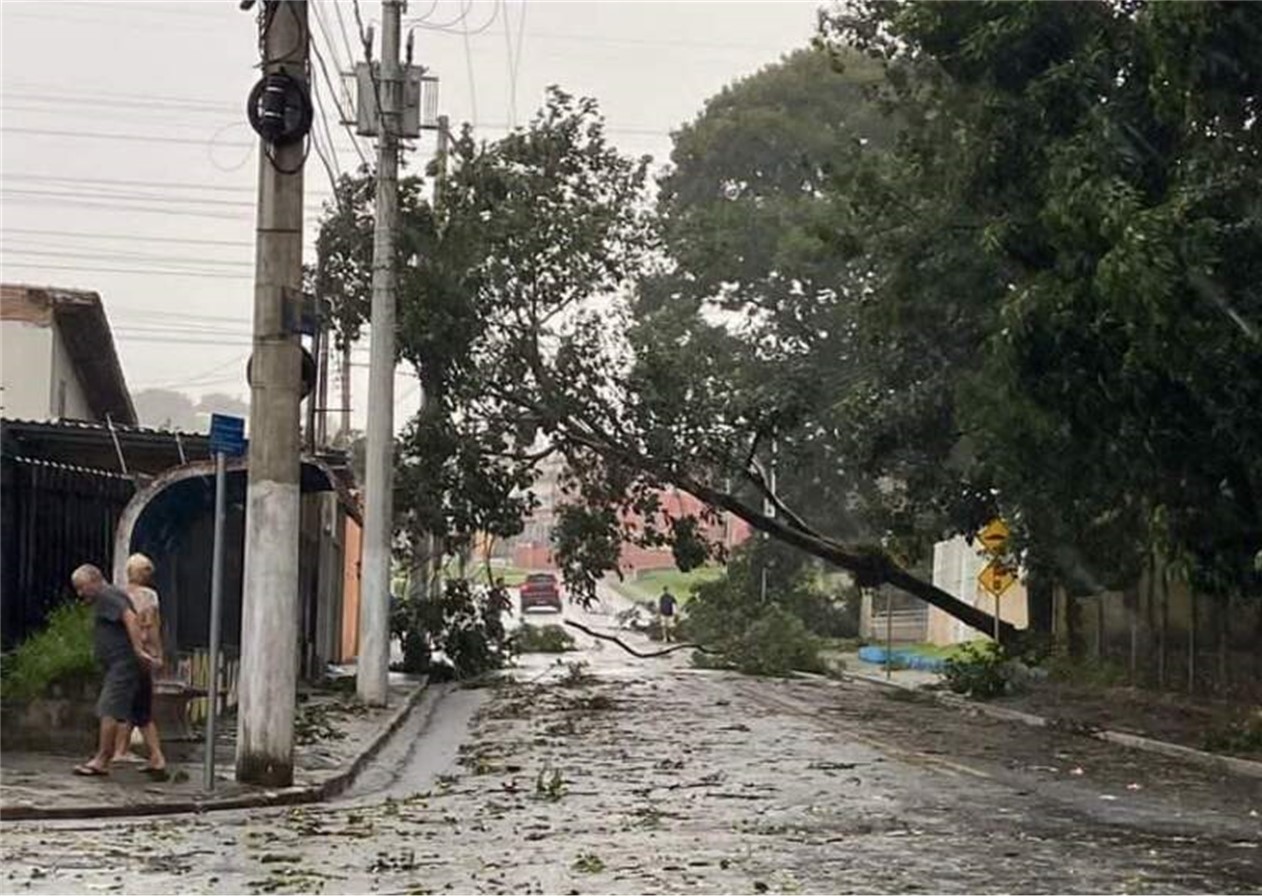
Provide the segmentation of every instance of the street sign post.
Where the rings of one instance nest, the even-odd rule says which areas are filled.
[[[1000,596],[1016,582],[1016,573],[998,559],[1006,552],[1010,531],[1009,527],[1002,518],[996,517],[976,534],[983,551],[992,558],[978,576],[978,580],[984,589],[994,596],[994,641],[999,644],[1000,624]]]
[[[1001,518],[995,518],[977,533],[977,537],[986,553],[993,557],[1000,555],[1005,551],[1010,532],[1008,525]]]
[[[1016,572],[998,559],[992,559],[982,570],[978,576],[978,581],[984,590],[992,594],[994,599],[994,639],[998,644],[1000,629],[1000,598],[1017,580]]]
[[[219,691],[219,655],[220,651],[224,531],[226,512],[226,463],[229,456],[241,456],[245,451],[244,418],[213,414],[211,422],[210,447],[216,461],[214,533],[213,538],[209,646],[209,684],[204,767],[204,788],[209,791],[214,789],[216,726]]]

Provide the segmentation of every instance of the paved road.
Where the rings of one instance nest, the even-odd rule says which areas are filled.
[[[588,641],[579,655],[525,658],[512,682],[489,688],[436,690],[344,800],[326,806],[126,823],[5,825],[1,850],[5,892],[235,893],[240,892],[601,892],[1257,892],[1262,889],[1262,796],[1258,782],[1227,778],[1084,738],[972,717],[866,685],[808,681],[769,681],[692,669],[684,656],[645,662]]]

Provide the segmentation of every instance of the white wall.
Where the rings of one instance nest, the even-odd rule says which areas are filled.
[[[0,321],[0,375],[3,385],[3,396],[0,411],[4,416],[15,419],[44,420],[62,418],[66,419],[95,420],[81,381],[73,365],[62,338],[56,326],[44,326],[17,320]],[[64,408],[60,407],[62,382],[64,382]]]
[[[5,320],[0,323],[0,379],[3,383],[3,416],[15,419],[45,420],[51,417],[56,410],[50,406],[52,373],[53,329],[21,321]]]
[[[933,584],[965,602],[977,606],[988,613],[994,613],[994,598],[979,585],[978,576],[989,560],[974,547],[970,546],[962,535],[934,545]],[[928,638],[932,643],[942,645],[970,641],[984,636],[943,611],[929,607]],[[1025,628],[1028,623],[1028,599],[1024,581],[1019,581],[1001,596],[1000,617],[1019,628]]]
[[[86,397],[81,381],[71,361],[59,331],[53,326],[53,337],[50,389],[50,415],[64,419],[91,420],[95,419]],[[65,401],[64,408],[59,407],[59,386],[60,382],[65,382]]]

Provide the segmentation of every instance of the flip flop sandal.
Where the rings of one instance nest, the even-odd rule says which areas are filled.
[[[110,775],[108,771],[86,764],[81,764],[73,768],[73,774],[86,777],[102,777]]]

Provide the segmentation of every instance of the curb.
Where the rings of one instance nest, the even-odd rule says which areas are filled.
[[[1129,733],[1103,729],[1084,729],[1076,732],[1104,742],[1187,761],[1216,771],[1262,780],[1262,762],[1207,752],[1193,748]],[[837,674],[844,681],[869,684],[919,694],[929,693],[938,704],[959,710],[971,711],[1000,720],[1025,724],[1034,727],[1059,727],[1054,720],[1021,711],[974,701],[953,694],[922,691],[918,688],[878,678],[843,671]],[[827,681],[829,677],[803,673],[796,673],[803,676]]]
[[[22,805],[0,806],[0,820],[57,820],[155,816],[309,804],[333,798],[346,790],[368,762],[372,760],[403,723],[428,690],[428,681],[422,681],[371,738],[367,746],[342,770],[317,784],[298,785],[282,789],[217,798],[189,799],[157,803],[121,805],[115,804],[38,807]]]

